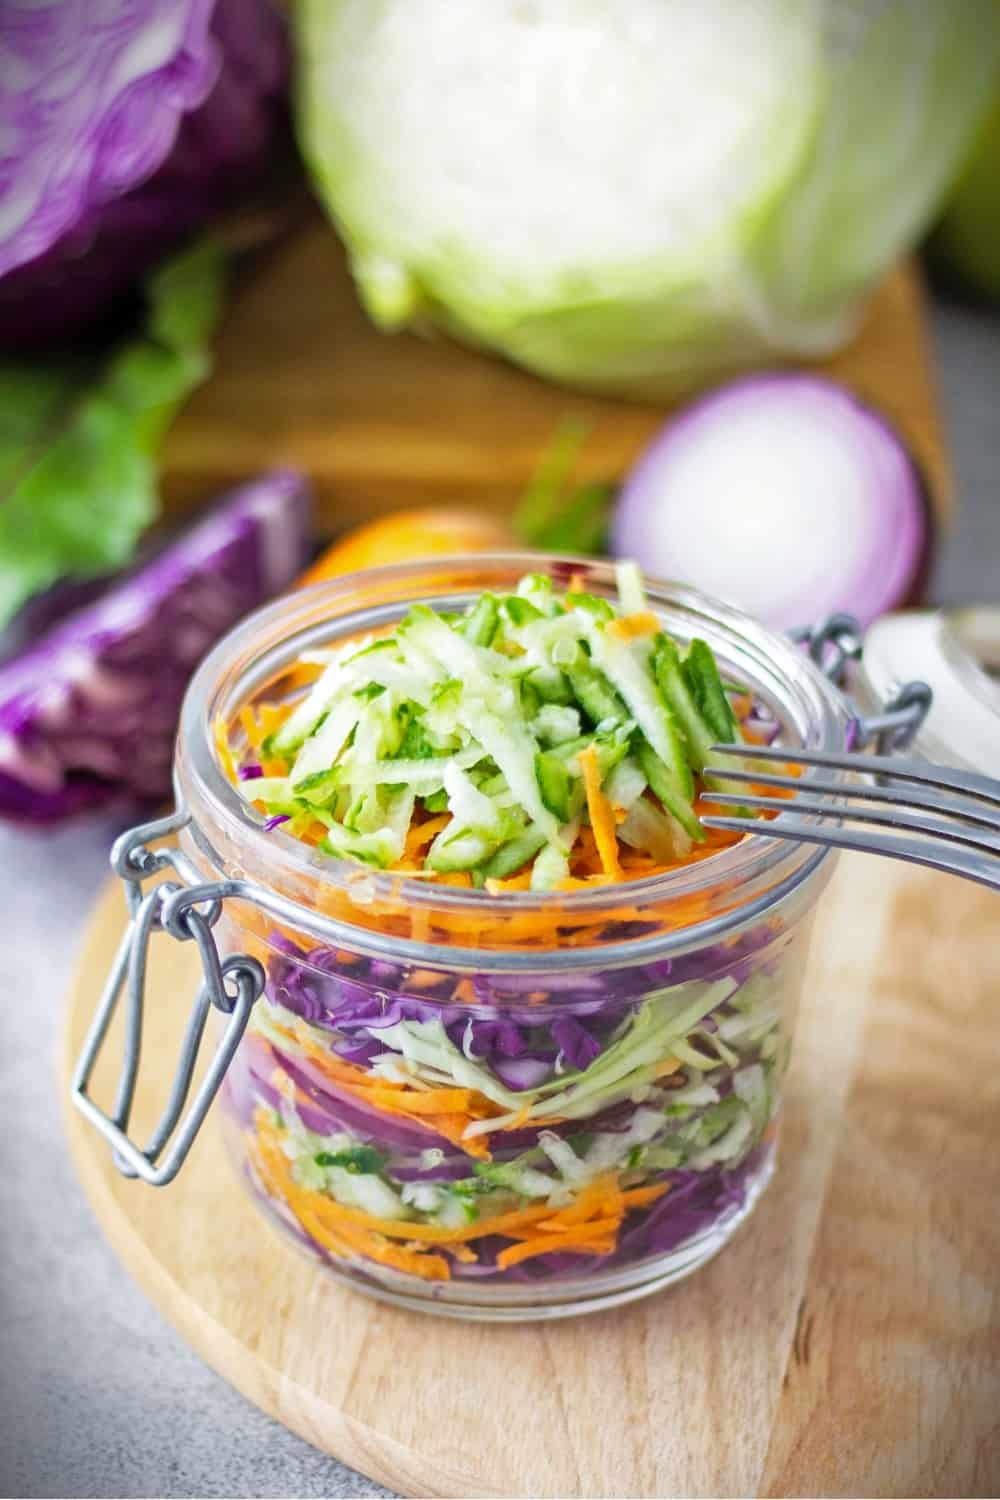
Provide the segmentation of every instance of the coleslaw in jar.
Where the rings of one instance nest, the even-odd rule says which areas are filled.
[[[262,990],[225,1071],[218,1108],[234,1164],[270,1219],[330,1273],[375,1296],[410,1307],[490,1320],[562,1316],[631,1300],[694,1271],[729,1241],[772,1174],[787,1065],[813,907],[835,863],[830,852],[752,836],[708,835],[698,824],[698,795],[713,740],[755,738],[840,749],[852,719],[841,695],[798,648],[720,603],[603,563],[512,555],[387,568],[293,595],[254,615],[215,649],[198,672],[185,703],[176,768],[183,860],[222,899],[211,929],[220,954],[258,964]]]

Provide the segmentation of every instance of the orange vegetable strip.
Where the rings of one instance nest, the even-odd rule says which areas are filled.
[[[249,705],[242,705],[238,717],[248,745],[254,752],[258,752],[265,736],[252,709]]]
[[[425,1092],[407,1090],[403,1096],[374,1087],[366,1091],[365,1098],[376,1108],[385,1108],[394,1112],[404,1112],[417,1115],[455,1114],[467,1112],[474,1096],[467,1090],[429,1090]]]
[[[476,1263],[478,1260],[478,1256],[470,1247],[463,1245],[457,1245],[449,1248],[449,1253],[453,1256],[456,1261],[467,1264]]]
[[[623,1192],[622,1199],[626,1209],[643,1206],[655,1201],[668,1192],[670,1187],[670,1183],[656,1183],[645,1186],[629,1189]]]
[[[622,878],[614,816],[609,802],[601,789],[599,768],[595,749],[592,744],[578,754],[578,761],[583,771],[589,817],[604,873],[614,881]]]
[[[617,1214],[618,1218],[622,1216],[621,1195],[616,1176],[612,1175],[596,1179],[580,1191],[575,1199],[564,1208],[551,1213],[540,1226],[549,1231],[557,1231],[579,1224],[599,1211],[608,1214]]]
[[[265,737],[276,732],[289,716],[293,710],[293,705],[289,703],[280,703],[276,704],[265,702],[257,705],[257,711],[258,719]]]
[[[220,715],[215,718],[213,725],[213,739],[217,755],[224,773],[230,781],[235,783],[238,779],[233,755],[230,747],[227,727],[224,718]]]
[[[410,915],[410,938],[417,943],[427,943],[430,930],[430,915],[426,908],[414,908]]]
[[[269,759],[261,759],[260,763],[264,775],[268,777],[279,777],[287,775],[289,770],[288,762],[284,758],[277,757]]]
[[[656,615],[649,611],[639,611],[610,621],[605,626],[606,634],[627,641],[643,636],[656,634],[661,627]]]
[[[415,1089],[389,1079],[373,1077],[359,1069],[351,1069],[356,1076],[352,1077],[346,1072],[351,1065],[336,1063],[331,1067],[327,1060],[329,1056],[322,1049],[306,1044],[305,1049],[311,1060],[345,1091],[363,1098],[376,1107],[383,1108],[391,1112],[402,1112],[418,1114],[445,1114],[468,1113],[482,1101],[490,1110],[494,1106],[471,1090],[458,1088],[440,1089]],[[483,1118],[481,1109],[475,1118]]]
[[[436,986],[442,977],[433,971],[419,969],[413,971],[408,978],[407,983],[415,988],[421,989]]]
[[[605,1179],[591,1185],[580,1193],[575,1202],[539,1224],[539,1228],[548,1232],[557,1232],[579,1224],[587,1223],[597,1214],[607,1217],[616,1217],[619,1224],[627,1209],[653,1202],[668,1191],[669,1184],[656,1184],[623,1192],[617,1184],[617,1178],[608,1183]]]
[[[499,1269],[505,1269],[531,1258],[556,1251],[574,1251],[582,1254],[589,1253],[602,1255],[611,1253],[615,1250],[617,1242],[616,1234],[596,1236],[581,1232],[573,1234],[551,1236],[545,1235],[506,1247],[496,1256],[496,1264]]]
[[[413,823],[407,833],[404,847],[406,856],[412,856],[421,848],[431,843],[434,838],[450,821],[450,814],[444,813],[430,818],[420,823]]]
[[[320,844],[327,834],[327,829],[323,823],[312,818],[309,822],[297,836],[301,841],[314,847]]]

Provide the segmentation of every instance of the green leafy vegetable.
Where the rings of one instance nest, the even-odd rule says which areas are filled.
[[[161,439],[178,407],[209,370],[207,345],[221,312],[224,256],[214,243],[204,242],[169,261],[150,278],[144,331],[103,357],[0,361],[0,627],[29,596],[66,575],[90,576],[115,569],[129,560],[139,535],[155,517],[157,506],[155,455]]]

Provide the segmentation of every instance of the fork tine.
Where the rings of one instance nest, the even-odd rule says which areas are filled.
[[[978,856],[973,851],[910,839],[825,825],[789,822],[782,823],[766,823],[753,831],[764,836],[878,854],[962,876],[1000,891],[1000,863],[995,858]],[[706,817],[701,820],[704,826],[746,833],[746,820],[740,818]]]
[[[923,816],[923,807],[915,811],[859,808],[844,803],[834,804],[806,796],[799,796],[792,803],[780,798],[744,796],[726,793],[705,792],[702,798],[713,803],[739,806],[761,811],[804,813],[891,828],[901,828],[993,854],[1000,854],[1000,836],[993,837],[981,832],[975,832],[933,816]]]
[[[964,792],[983,799],[992,805],[1000,806],[1000,784],[983,775],[939,766],[934,764],[847,752],[842,753],[775,746],[754,746],[743,744],[717,744],[710,747],[710,753],[783,763],[885,776],[941,789]],[[734,773],[727,768],[709,768],[705,774],[727,777]]]
[[[740,768],[726,770],[724,779],[759,786],[772,787],[795,795],[797,808],[800,795],[812,796],[826,794],[908,807],[918,806],[920,810],[957,817],[1000,833],[1000,811],[994,813],[968,799],[963,802],[943,796],[932,790],[920,793],[914,789],[862,783],[831,782],[822,780],[809,780]],[[723,800],[707,789],[702,794],[707,801]],[[733,803],[744,803],[746,798],[728,798]],[[785,808],[789,811],[789,803],[786,799]]]

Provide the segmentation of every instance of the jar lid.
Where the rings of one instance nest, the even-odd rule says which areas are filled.
[[[869,696],[877,702],[887,702],[904,682],[919,678],[932,688],[933,700],[913,747],[928,760],[995,776],[1000,774],[1000,607],[980,606],[971,608],[931,611],[908,611],[886,616],[872,624],[865,638],[861,674]]]

